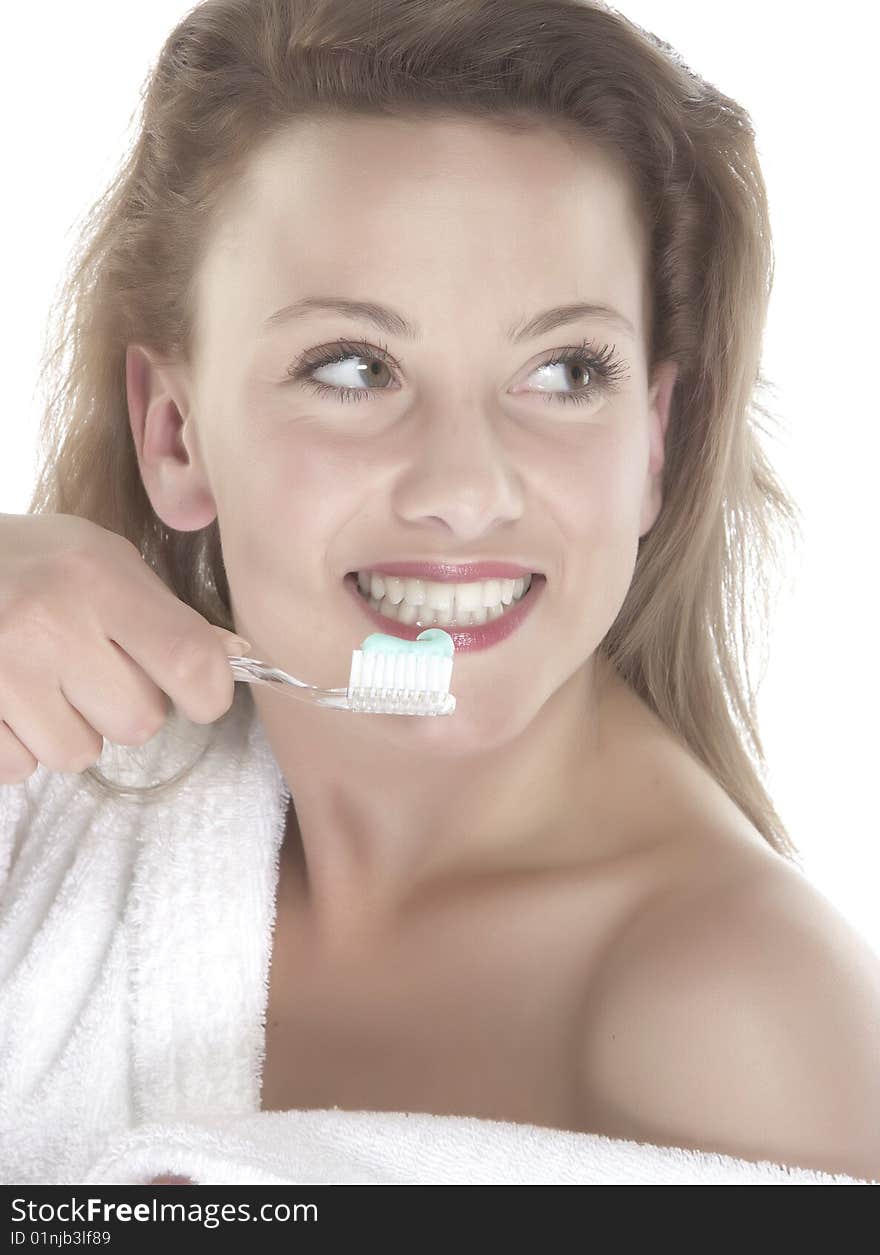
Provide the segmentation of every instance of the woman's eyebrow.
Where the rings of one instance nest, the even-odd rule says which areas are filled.
[[[314,312],[331,312],[354,318],[367,320],[385,332],[410,340],[420,339],[422,333],[417,323],[411,322],[389,307],[376,302],[328,296],[310,296],[286,305],[265,319],[261,327],[265,331]],[[520,320],[505,331],[507,339],[515,344],[546,333],[558,327],[589,318],[613,325],[635,338],[635,333],[631,322],[613,307],[599,303],[576,302],[549,308],[535,315],[527,321]]]

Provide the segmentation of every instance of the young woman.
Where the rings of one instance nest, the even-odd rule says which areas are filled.
[[[264,965],[248,972],[265,997],[246,1039],[258,1045],[258,1091],[244,1090],[243,1109],[340,1108],[477,1115],[870,1176],[880,1175],[880,964],[797,866],[795,848],[763,787],[754,701],[733,625],[757,623],[749,590],[768,587],[778,539],[796,514],[758,442],[761,341],[773,274],[768,208],[748,113],[685,66],[665,43],[600,5],[576,0],[386,0],[362,7],[339,0],[206,0],[167,39],[149,83],[139,140],[95,217],[68,289],[74,354],[47,421],[47,453],[27,517],[3,519],[0,587],[10,594],[0,702],[6,802],[53,771],[96,783],[101,814],[123,812],[123,791],[95,770],[104,739],[138,745],[165,734],[166,697],[194,722],[257,728],[284,783],[264,900],[225,879],[244,924],[266,907],[271,926]],[[253,655],[327,688],[344,683],[351,651],[368,632],[443,626],[455,639],[455,716],[435,719],[340,714],[233,682],[209,624],[243,634]],[[209,982],[230,948],[230,915],[182,853],[164,889],[169,1007],[180,967]],[[166,1089],[188,1022],[177,1009],[162,1034],[134,1043],[144,1067],[139,1114],[212,1109]],[[161,796],[210,859],[213,830],[200,811],[208,780],[183,772]],[[217,813],[235,814],[243,868],[255,819],[240,788]],[[7,818],[11,884],[33,828]],[[16,1091],[38,1130],[43,1072]],[[219,1012],[187,1029],[219,1044],[227,1023]],[[187,894],[201,891],[199,927],[182,932]],[[44,665],[29,667],[37,619]],[[120,872],[115,910],[124,917],[128,881]]]

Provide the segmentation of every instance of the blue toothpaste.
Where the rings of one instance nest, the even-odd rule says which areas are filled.
[[[360,648],[363,653],[416,654],[422,656],[452,657],[454,653],[454,643],[450,634],[439,628],[433,627],[421,632],[415,641],[380,633],[370,634],[362,643]]]

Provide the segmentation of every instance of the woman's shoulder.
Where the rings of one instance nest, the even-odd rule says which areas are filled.
[[[702,845],[705,855],[628,920],[591,985],[580,1055],[583,1099],[593,1131],[659,1144],[703,1149],[754,1160],[765,1159],[865,1178],[880,1176],[880,960],[860,934],[795,865],[768,848],[733,833],[713,833]]]

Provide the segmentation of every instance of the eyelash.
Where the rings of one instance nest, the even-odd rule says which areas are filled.
[[[553,404],[561,398],[563,403],[583,404],[598,395],[611,394],[618,391],[621,378],[625,377],[625,363],[617,357],[613,348],[606,344],[600,351],[591,341],[585,340],[578,346],[571,346],[554,350],[551,357],[535,366],[535,371],[546,366],[575,363],[591,371],[591,384],[581,391],[572,393],[547,393],[542,397],[545,402]],[[340,363],[354,356],[373,357],[399,370],[399,364],[385,345],[376,348],[365,340],[358,342],[340,341],[325,352],[304,353],[288,367],[287,374],[292,380],[302,382],[320,395],[328,395],[343,402],[353,402],[368,398],[371,392],[385,390],[367,388],[357,389],[331,385],[307,378],[310,372],[324,366]],[[598,376],[598,382],[592,382],[592,375]]]

